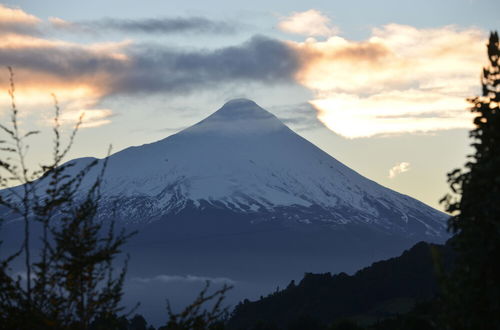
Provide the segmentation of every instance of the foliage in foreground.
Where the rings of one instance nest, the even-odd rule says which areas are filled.
[[[100,196],[100,189],[105,163],[100,172],[95,168],[97,161],[91,162],[80,169],[73,169],[73,164],[61,162],[69,151],[81,122],[81,118],[70,135],[68,145],[62,146],[59,107],[55,98],[55,114],[53,128],[54,137],[52,159],[48,165],[42,165],[39,170],[31,171],[27,166],[28,139],[36,135],[37,131],[23,133],[19,125],[13,71],[9,67],[11,105],[10,120],[9,124],[0,124],[0,128],[5,137],[0,143],[2,155],[0,162],[0,188],[4,188],[0,195],[0,207],[4,218],[22,223],[24,236],[17,252],[0,260],[0,327],[8,329],[87,329],[98,316],[118,314],[121,310],[120,303],[126,267],[116,270],[113,263],[120,254],[123,245],[131,235],[123,231],[116,233],[113,220],[106,223],[96,220]],[[13,275],[12,262],[19,258],[23,261],[24,267],[22,275]],[[99,173],[93,182],[88,177],[91,171]]]
[[[489,65],[482,71],[482,95],[468,100],[472,103],[471,111],[477,115],[474,120],[475,127],[470,133],[474,154],[469,156],[465,171],[457,169],[448,175],[448,181],[453,192],[459,195],[455,198],[449,195],[443,199],[447,207],[447,211],[454,215],[449,222],[449,229],[455,234],[453,245],[457,253],[457,265],[453,274],[445,283],[445,297],[447,309],[445,314],[447,327],[454,330],[465,329],[479,330],[500,328],[500,181],[500,49],[498,33],[492,31],[487,46]]]

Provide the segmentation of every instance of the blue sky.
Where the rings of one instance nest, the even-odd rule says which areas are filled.
[[[93,156],[103,157],[110,143],[115,151],[161,139],[204,118],[229,99],[243,97],[252,99],[276,115],[300,134],[353,169],[382,184],[439,208],[438,201],[447,190],[446,172],[463,164],[469,151],[467,133],[471,121],[464,98],[478,94],[480,67],[486,63],[484,46],[489,31],[498,29],[500,4],[496,1],[301,1],[92,1],[79,2],[47,0],[43,1],[5,1],[0,8],[0,21],[0,65],[15,67],[18,103],[26,129],[40,126],[49,132],[51,112],[51,92],[56,93],[64,111],[63,119],[68,128],[85,111],[85,124],[80,133],[70,157]],[[51,141],[47,133],[35,141],[31,152],[32,164],[37,164],[46,156],[44,147]],[[7,120],[8,98],[4,92],[0,99],[2,121]],[[0,84],[7,90],[7,71],[0,78]]]

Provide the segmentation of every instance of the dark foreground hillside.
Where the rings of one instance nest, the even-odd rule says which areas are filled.
[[[333,275],[329,273],[321,274],[307,273],[297,286],[293,281],[285,288],[255,302],[245,300],[236,307],[228,325],[230,329],[254,329],[257,323],[262,328],[288,328],[295,323],[299,324],[305,320],[313,320],[319,324],[332,324],[342,319],[348,318],[362,324],[370,324],[385,318],[410,311],[416,303],[428,301],[437,295],[439,289],[438,276],[440,259],[445,269],[449,268],[453,254],[449,245],[437,245],[420,242],[398,257],[374,263],[351,276],[344,273]]]

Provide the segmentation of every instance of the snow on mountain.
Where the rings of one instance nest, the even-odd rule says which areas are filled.
[[[111,204],[118,202],[119,217],[129,223],[148,223],[189,208],[203,209],[208,208],[226,209],[236,213],[254,215],[258,221],[270,221],[278,216],[302,225],[321,224],[341,225],[346,224],[370,225],[384,231],[413,235],[415,230],[428,237],[440,237],[445,235],[446,215],[416,200],[386,188],[358,174],[292,131],[273,115],[252,101],[245,99],[237,99],[228,102],[220,109],[200,122],[178,133],[156,142],[126,149],[110,156],[103,186],[104,216],[109,215]],[[87,158],[75,162],[88,162]]]

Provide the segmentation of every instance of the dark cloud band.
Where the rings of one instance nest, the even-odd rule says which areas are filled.
[[[213,50],[184,51],[151,44],[131,45],[121,51],[127,55],[128,60],[122,60],[102,52],[97,52],[90,49],[77,46],[73,47],[44,47],[0,48],[0,65],[8,65],[59,79],[61,82],[70,81],[78,81],[96,84],[109,94],[116,94],[190,92],[197,88],[212,88],[221,84],[236,82],[254,82],[271,84],[295,81],[293,77],[299,67],[299,61],[294,50],[281,41],[261,36],[255,36],[246,42],[237,46],[225,47]]]
[[[270,84],[289,81],[293,81],[293,74],[297,71],[299,63],[294,51],[280,41],[261,36],[257,36],[238,46],[226,47],[210,51],[184,52],[173,49],[166,49],[156,46],[144,47],[136,47],[133,57],[134,61],[133,66],[134,70],[117,81],[117,90],[126,92],[149,91],[173,91],[177,92],[188,91],[196,87],[217,85],[230,82],[261,82]]]

